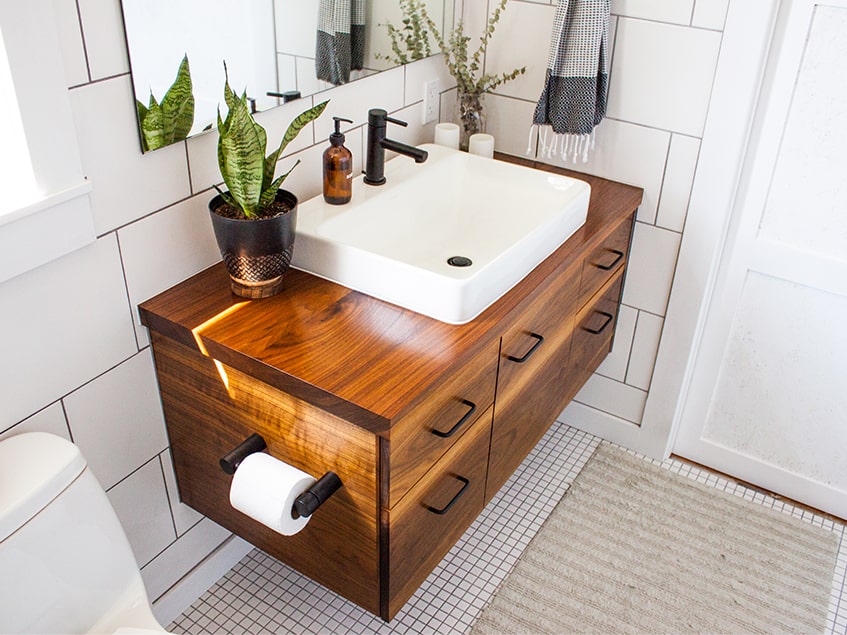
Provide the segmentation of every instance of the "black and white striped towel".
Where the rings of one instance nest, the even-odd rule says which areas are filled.
[[[363,69],[365,36],[365,0],[320,0],[319,4],[318,27],[316,45],[316,74],[318,79],[337,85],[347,83],[350,79],[350,71]]]
[[[533,130],[540,129],[539,145],[542,156],[587,161],[589,149],[593,146],[593,131],[605,115],[607,103],[608,79],[608,54],[607,43],[610,6],[610,0],[559,0],[555,16],[545,85],[533,116]]]

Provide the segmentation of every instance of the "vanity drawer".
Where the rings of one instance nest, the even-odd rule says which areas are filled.
[[[623,279],[623,270],[619,270],[616,274],[577,315],[571,350],[571,366],[574,370],[577,386],[581,386],[601,363],[610,350],[615,329]]]
[[[571,267],[558,273],[549,284],[534,296],[515,322],[506,330],[502,338],[498,384],[498,403],[508,398],[517,389],[522,387],[530,377],[563,347],[567,342],[573,327],[573,316],[578,308],[577,301],[579,269]]]
[[[499,349],[499,341],[495,339],[438,388],[392,426],[388,445],[389,469],[387,476],[387,497],[383,499],[383,506],[392,508],[424,474],[486,411],[493,404],[497,375],[497,360]]]
[[[383,542],[387,546],[387,561],[382,564],[388,571],[387,597],[383,597],[382,610],[384,619],[391,619],[452,547],[483,509],[491,423],[493,408],[489,408],[405,497],[392,510],[383,510]]]
[[[580,307],[590,298],[625,264],[629,250],[632,230],[633,215],[623,220],[618,226],[605,240],[584,259],[583,263],[579,296]]]

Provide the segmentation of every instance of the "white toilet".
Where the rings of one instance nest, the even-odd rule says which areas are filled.
[[[76,446],[62,437],[34,431],[11,437],[0,442],[0,610],[0,633],[165,633],[154,617],[138,567],[123,529],[105,493]]]

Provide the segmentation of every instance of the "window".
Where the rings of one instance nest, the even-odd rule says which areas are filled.
[[[14,170],[0,178],[0,283],[59,257],[94,241],[95,235],[88,196],[91,186],[83,174],[65,78],[52,0],[30,0],[26,2],[0,2],[0,121],[4,122],[1,170]],[[4,136],[11,134],[12,142]]]

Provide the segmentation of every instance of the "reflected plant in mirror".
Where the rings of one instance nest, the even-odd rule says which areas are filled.
[[[137,111],[143,151],[153,150],[186,139],[191,129],[194,119],[194,99],[188,58],[185,54],[179,67],[176,78],[159,103],[156,99],[151,88],[147,107],[141,101],[136,100]]]
[[[428,24],[424,17],[425,5],[423,0],[400,0],[399,4],[402,14],[402,26],[395,26],[389,19],[379,25],[385,28],[391,44],[392,56],[376,52],[376,58],[391,61],[396,64],[406,64],[432,55],[431,38]]]
[[[298,94],[304,98],[334,87],[331,83],[319,80],[315,72],[320,0],[121,0],[133,88],[133,109],[137,100],[146,103],[151,90],[159,98],[173,81],[175,64],[186,53],[191,62],[191,77],[194,100],[194,123],[187,136],[198,134],[215,125],[217,106],[223,81],[222,60],[228,60],[232,85],[246,86],[249,105],[254,112],[262,112],[283,104],[280,94]],[[351,72],[351,82],[389,69],[401,62],[385,58],[377,59],[376,53],[390,54],[391,42],[384,28],[377,25],[389,22],[400,24],[401,11],[397,0],[360,0],[364,5],[364,52],[363,69]],[[455,0],[416,0],[427,4],[428,15],[440,26],[448,15],[451,27]]]

